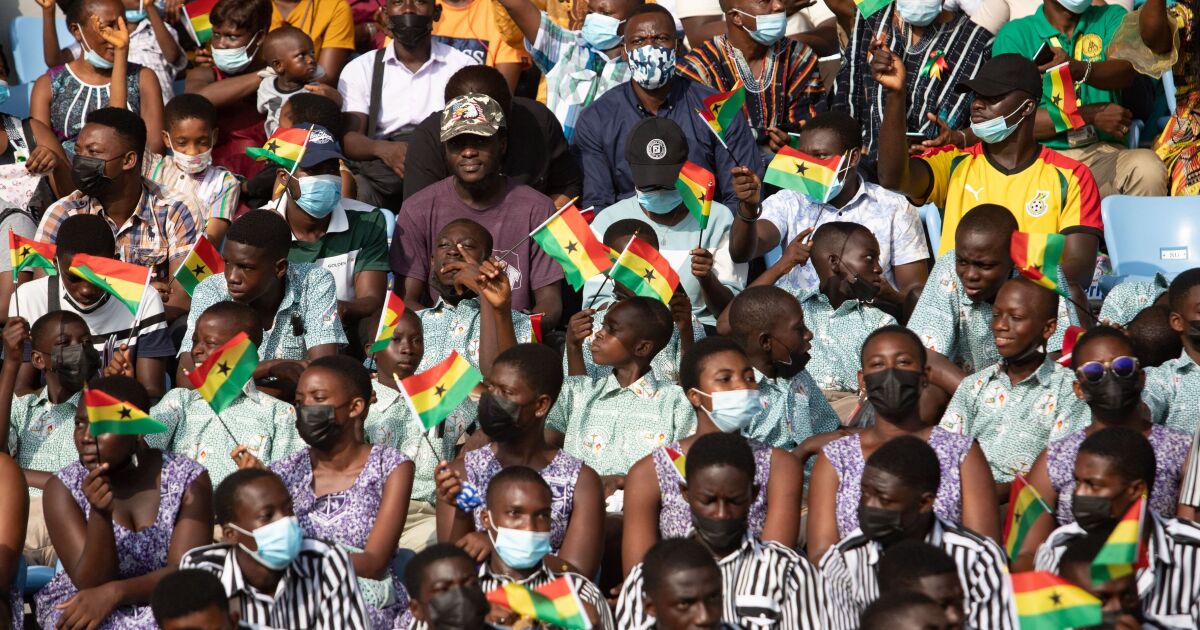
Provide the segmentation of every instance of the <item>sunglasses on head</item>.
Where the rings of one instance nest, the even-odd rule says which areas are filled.
[[[1078,367],[1076,372],[1080,379],[1089,382],[1098,382],[1103,378],[1106,371],[1111,371],[1117,378],[1126,379],[1134,377],[1140,369],[1139,361],[1135,357],[1125,356],[1115,357],[1106,367],[1101,361],[1090,361]]]

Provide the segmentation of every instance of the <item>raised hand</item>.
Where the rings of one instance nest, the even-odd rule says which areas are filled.
[[[504,270],[507,264],[497,258],[493,257],[478,266],[479,273],[477,277],[478,293],[484,299],[495,309],[510,309],[512,293],[511,284]]]
[[[23,351],[25,341],[30,339],[30,326],[24,318],[12,317],[7,320],[3,330],[4,350],[5,360],[21,363]]]
[[[761,181],[753,170],[744,166],[738,166],[731,169],[732,179],[735,194],[740,202],[748,206],[757,206],[761,201]]]
[[[714,257],[711,251],[701,248],[694,248],[689,252],[691,257],[691,271],[693,275],[698,278],[705,278],[713,271],[714,261]]]
[[[92,21],[93,25],[97,30],[104,41],[114,46],[119,52],[128,49],[129,43],[129,33],[123,16],[118,16],[116,27],[101,26],[98,16],[92,15]]]
[[[886,45],[887,34],[883,33],[879,38],[873,40],[869,46],[868,51],[871,71],[874,78],[884,89],[891,92],[900,93],[904,92],[906,75],[902,59],[890,51]]]
[[[945,120],[930,112],[926,114],[928,120],[935,123],[938,128],[938,134],[932,139],[927,139],[911,146],[911,152],[918,153],[923,151],[928,148],[950,145],[961,148],[966,145],[966,136],[964,131],[951,129]]]
[[[595,309],[585,309],[572,315],[568,322],[567,327],[566,343],[573,348],[581,348],[584,341],[591,336],[593,328],[593,316],[596,312]]]
[[[811,250],[813,245],[810,237],[815,228],[809,228],[805,229],[794,238],[783,251],[782,258],[787,260],[793,268],[807,264],[811,254]]]

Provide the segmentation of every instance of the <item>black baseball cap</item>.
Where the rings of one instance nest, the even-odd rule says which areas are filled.
[[[657,117],[648,117],[634,125],[629,134],[626,146],[625,157],[630,166],[635,187],[639,189],[660,188],[674,189],[681,169],[688,157],[688,143],[679,126],[669,119]]]
[[[972,91],[984,97],[997,97],[1015,90],[1020,90],[1036,98],[1042,94],[1042,79],[1037,67],[1032,60],[1016,53],[1005,53],[993,57],[982,66],[974,78],[961,81],[955,86],[958,92]]]

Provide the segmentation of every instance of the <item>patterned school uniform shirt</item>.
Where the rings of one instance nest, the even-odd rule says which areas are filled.
[[[456,351],[474,366],[478,368],[482,310],[479,298],[466,298],[453,305],[440,298],[434,306],[417,312],[422,324],[425,351],[418,372],[423,372],[448,357],[452,351]],[[512,321],[517,343],[529,343],[533,341],[532,327],[528,315],[513,310]]]

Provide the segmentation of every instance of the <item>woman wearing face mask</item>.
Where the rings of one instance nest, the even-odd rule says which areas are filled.
[[[50,69],[36,80],[31,98],[31,113],[33,118],[50,127],[60,139],[68,155],[73,155],[75,139],[91,111],[109,106],[127,108],[141,116],[147,126],[147,148],[154,152],[162,153],[161,135],[163,102],[160,85],[153,71],[128,62],[129,34],[124,15],[124,8],[119,0],[82,0],[71,4],[66,17],[71,31],[83,50],[83,57]]]
[[[936,515],[994,539],[999,539],[999,518],[993,478],[981,448],[971,438],[952,433],[938,426],[930,426],[921,421],[919,405],[922,392],[929,383],[926,350],[914,332],[899,326],[886,326],[873,332],[862,344],[859,381],[875,411],[875,423],[864,431],[835,440],[824,447],[814,466],[810,488],[807,549],[809,558],[821,558],[828,548],[858,527],[857,511],[861,492],[861,478],[866,459],[881,445],[897,435],[914,435],[926,441],[936,451],[941,467],[941,479],[934,506]]]
[[[154,586],[162,576],[174,570],[186,550],[209,543],[212,533],[212,487],[207,473],[201,465],[189,459],[148,447],[141,435],[105,433],[97,437],[91,434],[87,405],[81,404],[75,416],[74,437],[79,460],[56,473],[45,485],[43,499],[49,533],[64,570],[37,594],[37,621],[42,628],[157,628],[148,603]],[[131,378],[118,376],[92,379],[88,389],[122,401],[123,405],[149,410],[149,398],[144,388]]]
[[[763,409],[753,369],[745,353],[734,340],[723,337],[709,337],[696,342],[684,357],[680,369],[680,382],[697,414],[697,429],[693,435],[655,450],[632,467],[625,483],[625,522],[622,543],[622,560],[626,572],[641,561],[646,552],[660,539],[686,537],[691,530],[692,513],[681,491],[685,484],[680,470],[689,449],[701,436],[713,433],[741,433]],[[754,483],[761,488],[750,508],[748,527],[755,536],[791,547],[795,545],[799,531],[800,513],[794,507],[800,505],[804,472],[800,462],[789,452],[750,440],[755,463]],[[768,504],[782,506],[774,512],[768,512]]]

